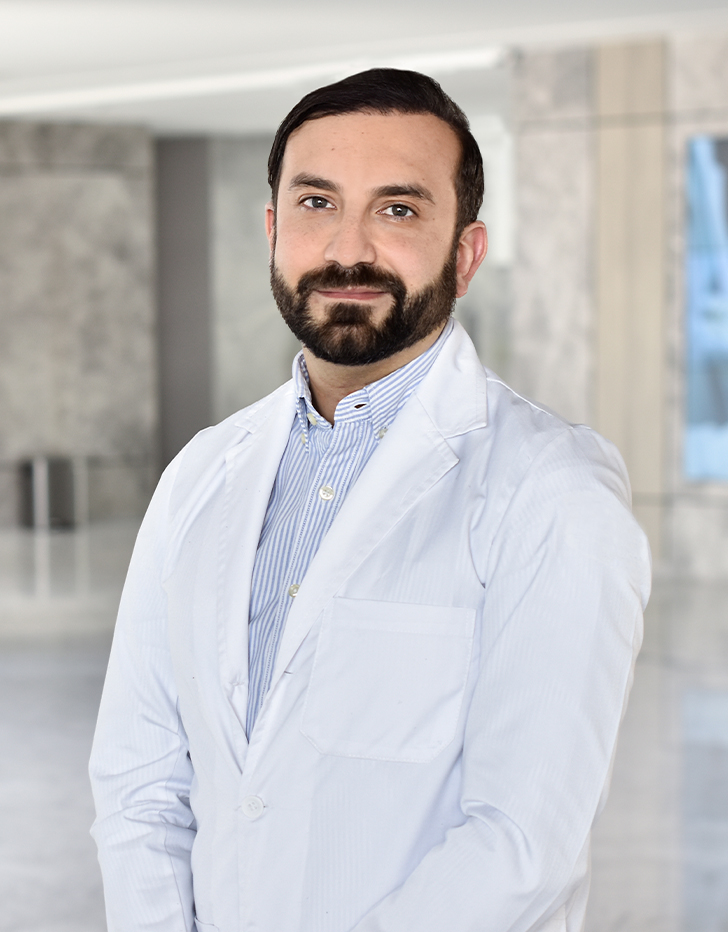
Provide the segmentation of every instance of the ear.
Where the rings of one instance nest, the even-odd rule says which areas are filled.
[[[266,234],[268,239],[270,252],[272,256],[275,239],[275,209],[272,201],[266,204],[265,211],[265,220]]]
[[[470,282],[486,255],[488,243],[486,226],[480,221],[476,221],[464,228],[460,236],[458,244],[456,267],[457,283],[457,297],[462,297],[467,293]]]

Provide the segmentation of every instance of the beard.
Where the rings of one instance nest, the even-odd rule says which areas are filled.
[[[287,284],[275,265],[275,253],[271,261],[271,289],[282,317],[297,339],[318,358],[341,365],[360,366],[378,362],[414,345],[447,321],[454,307],[457,285],[456,275],[457,239],[437,279],[417,292],[409,293],[401,277],[362,262],[347,268],[334,263],[309,271],[302,276],[294,289]],[[392,294],[392,304],[384,319],[377,324],[373,323],[371,309],[363,302],[336,302],[326,308],[324,321],[316,321],[310,312],[309,299],[314,289],[337,290],[348,287],[364,287]]]

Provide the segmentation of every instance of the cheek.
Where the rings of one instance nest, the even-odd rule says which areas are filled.
[[[296,224],[286,223],[280,225],[277,233],[275,249],[275,260],[277,268],[285,274],[289,273],[293,275],[317,266],[321,264],[320,253],[320,246],[310,230],[304,231],[296,229]]]
[[[408,241],[401,238],[380,250],[380,264],[387,266],[397,273],[407,285],[408,290],[417,290],[428,284],[437,278],[449,255],[451,243],[445,242],[438,236],[426,237],[422,236]]]

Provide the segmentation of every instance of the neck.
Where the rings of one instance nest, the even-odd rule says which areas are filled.
[[[444,324],[410,347],[391,356],[374,363],[358,366],[347,366],[329,362],[316,357],[306,346],[302,348],[309,376],[312,399],[315,408],[329,423],[333,424],[337,405],[346,396],[392,373],[420,355],[433,345],[444,328]]]

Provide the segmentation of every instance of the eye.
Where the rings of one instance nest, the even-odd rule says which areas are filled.
[[[402,204],[393,204],[383,209],[379,212],[399,219],[403,219],[415,215],[414,210],[409,206]]]
[[[319,195],[310,195],[301,200],[301,204],[315,210],[331,209],[334,205],[326,197]]]

